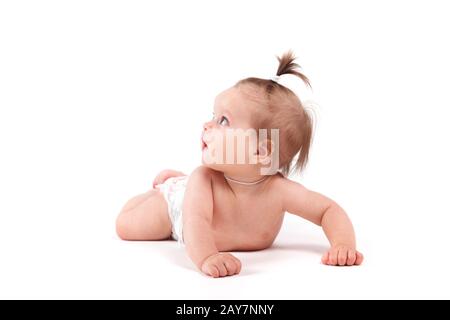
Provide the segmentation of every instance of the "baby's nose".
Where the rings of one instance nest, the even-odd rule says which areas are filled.
[[[205,122],[203,126],[203,127],[205,131],[212,128],[213,124],[212,119],[211,121]]]

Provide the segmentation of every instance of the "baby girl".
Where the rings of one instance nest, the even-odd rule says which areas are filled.
[[[312,122],[301,101],[295,93],[279,83],[280,77],[287,74],[296,76],[309,86],[309,79],[300,72],[291,51],[280,57],[276,76],[270,79],[250,78],[241,80],[232,87],[219,94],[215,101],[213,118],[204,124],[201,138],[202,164],[188,176],[178,171],[166,170],[160,172],[154,180],[152,190],[128,200],[117,219],[117,233],[123,240],[162,240],[171,238],[177,240],[184,245],[191,260],[205,274],[214,277],[237,275],[241,269],[241,262],[229,252],[266,249],[272,245],[280,229],[286,211],[321,226],[330,243],[330,249],[322,256],[322,263],[335,266],[349,266],[362,264],[363,256],[356,249],[355,237],[352,224],[344,210],[334,201],[287,178],[291,174],[304,168],[307,161],[312,137]]]

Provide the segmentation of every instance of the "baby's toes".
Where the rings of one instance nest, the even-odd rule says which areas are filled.
[[[155,178],[152,185],[153,185],[153,189],[154,188],[158,185],[162,184],[162,183],[161,179],[157,178]]]

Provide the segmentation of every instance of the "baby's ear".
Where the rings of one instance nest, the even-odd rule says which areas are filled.
[[[264,139],[259,142],[258,145],[257,153],[258,157],[258,162],[265,165],[271,162],[272,150],[273,150],[272,145],[272,141],[269,139]]]

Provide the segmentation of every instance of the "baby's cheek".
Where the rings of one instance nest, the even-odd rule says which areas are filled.
[[[211,134],[208,144],[210,154],[216,164],[256,164],[257,160],[256,149],[256,143],[252,143],[250,138],[228,135],[218,129],[212,136]]]
[[[242,141],[241,143],[235,143],[231,149],[232,149],[233,153],[235,156],[235,160],[239,164],[255,164],[257,163],[257,159],[256,152],[255,148],[246,141]]]

